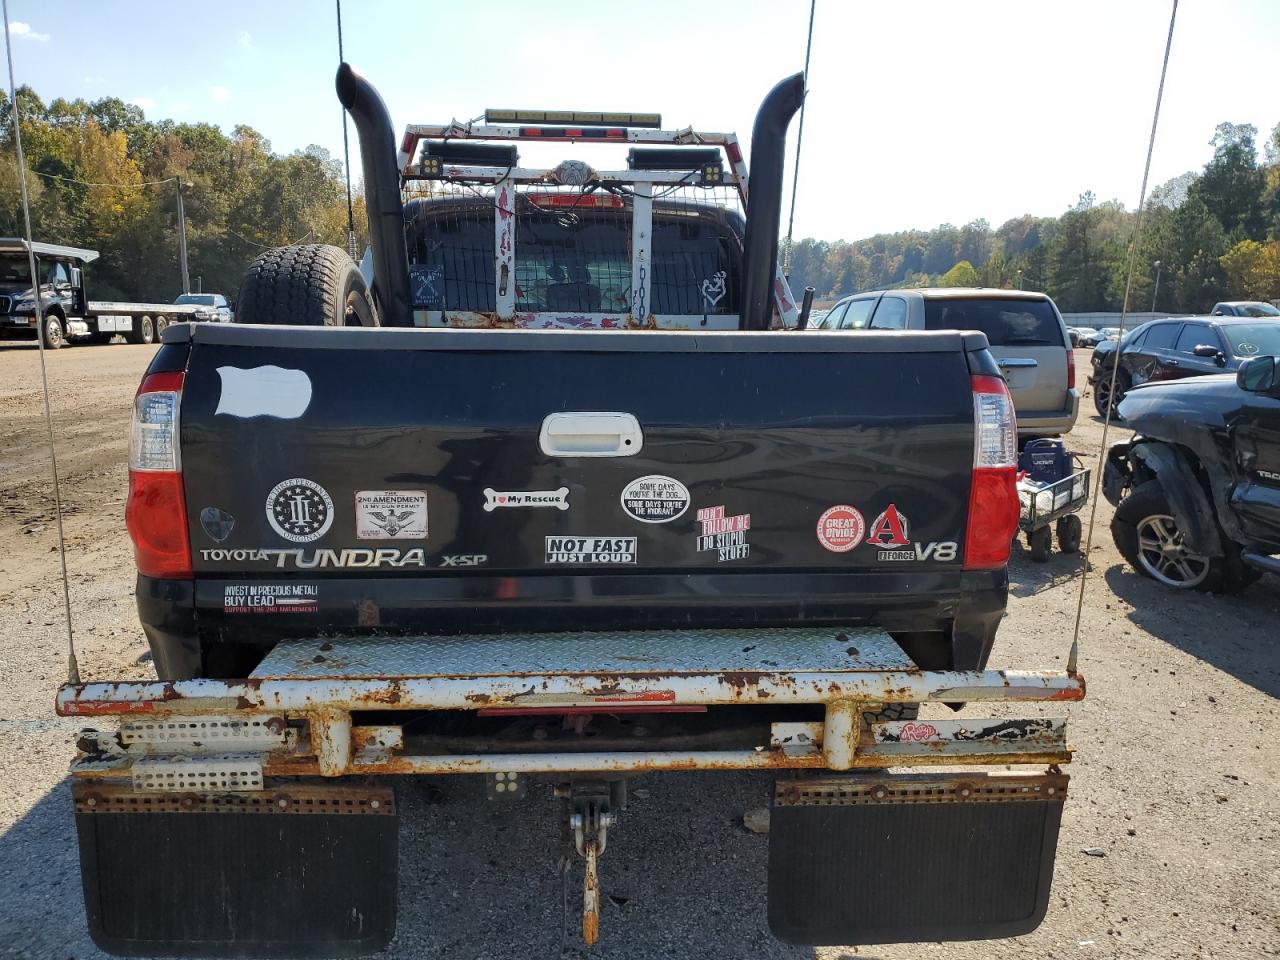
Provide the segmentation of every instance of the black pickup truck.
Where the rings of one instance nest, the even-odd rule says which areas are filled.
[[[597,128],[527,118],[466,130],[410,127],[397,154],[380,97],[345,65],[338,90],[359,128],[374,243],[372,285],[333,253],[307,248],[270,254],[255,266],[241,309],[267,325],[189,325],[169,329],[136,397],[127,520],[138,563],[138,603],[160,681],[67,685],[58,696],[62,715],[121,717],[119,735],[85,734],[74,785],[90,925],[96,941],[114,952],[348,955],[380,948],[394,933],[396,805],[384,774],[482,774],[495,801],[524,792],[529,776],[549,778],[564,801],[563,842],[583,859],[583,937],[598,936],[601,877],[596,863],[624,808],[626,777],[661,770],[778,770],[770,845],[768,920],[777,937],[802,944],[1006,937],[1033,929],[1045,913],[1069,753],[1062,719],[952,719],[942,703],[1080,699],[1080,674],[984,669],[1007,601],[1007,556],[1017,520],[1016,429],[1010,395],[981,333],[941,331],[836,338],[776,326],[796,313],[776,266],[784,132],[804,93],[797,75],[767,97],[756,123],[744,234],[703,205],[684,213],[652,193],[728,179],[745,202],[746,168],[733,135],[696,135],[694,154],[679,156],[680,133],[634,126],[638,118],[597,115]],[[618,171],[524,169],[510,153],[459,152],[464,133],[476,139],[667,143]],[[474,203],[404,208],[400,189],[413,173],[491,191],[492,212],[464,227],[436,214]],[[917,718],[925,701],[941,716]]]

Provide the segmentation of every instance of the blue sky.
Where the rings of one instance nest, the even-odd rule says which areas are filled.
[[[819,0],[795,235],[853,239],[877,232],[987,219],[995,225],[1018,214],[1057,215],[1086,190],[1135,205],[1169,13],[1169,0],[914,2]],[[649,0],[641,4],[424,3],[345,0],[346,57],[380,87],[397,126],[471,118],[488,106],[662,111],[666,125],[737,130],[746,140],[758,101],[777,79],[802,67],[809,0]],[[46,98],[118,96],[142,105],[148,117],[254,126],[284,153],[316,142],[341,156],[340,114],[331,83],[337,59],[334,4],[328,0],[88,3],[83,0],[10,0],[16,76]],[[1213,128],[1219,121],[1256,124],[1263,139],[1280,118],[1274,75],[1280,59],[1280,3],[1273,0],[1182,0],[1152,176],[1153,185],[1206,162]]]

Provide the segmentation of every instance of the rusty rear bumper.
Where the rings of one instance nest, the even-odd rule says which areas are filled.
[[[288,735],[249,748],[260,776],[382,774],[801,768],[843,770],[894,765],[1057,763],[1070,761],[1064,721],[1054,718],[974,720],[867,724],[863,716],[889,703],[1081,700],[1085,692],[1082,676],[1056,672],[918,670],[885,632],[869,628],[651,632],[624,635],[572,634],[295,640],[280,644],[250,678],[232,681],[90,683],[62,687],[56,705],[60,716],[119,716],[135,742],[118,750],[101,736],[89,743],[76,771],[88,776],[113,776],[132,766],[139,743],[187,721],[216,717],[221,729],[270,724]],[[603,752],[524,750],[517,742],[500,752],[415,751],[396,723],[366,724],[352,714],[420,711],[579,710],[747,706],[779,715],[759,741],[734,750],[612,750]],[[235,755],[236,743],[210,740],[197,747],[185,740],[166,751],[164,738],[147,748],[153,763],[157,754]],[[792,723],[776,707],[821,705],[822,722]]]

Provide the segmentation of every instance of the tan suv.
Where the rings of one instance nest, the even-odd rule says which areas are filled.
[[[970,288],[917,288],[860,293],[837,302],[825,316],[810,322],[814,329],[853,332],[864,330],[977,330],[985,333],[1014,399],[1020,439],[1055,436],[1070,432],[1077,418],[1079,396],[1076,389],[1074,358],[1064,321],[1052,300],[1046,294],[1017,290]]]

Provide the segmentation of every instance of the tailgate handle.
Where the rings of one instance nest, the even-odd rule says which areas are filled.
[[[632,414],[615,412],[562,412],[548,415],[543,421],[539,438],[540,448],[545,455],[556,457],[620,457],[637,455],[643,447],[643,435],[637,419]]]
[[[1000,368],[1033,368],[1038,366],[1038,361],[1033,358],[1005,358],[997,361]]]

